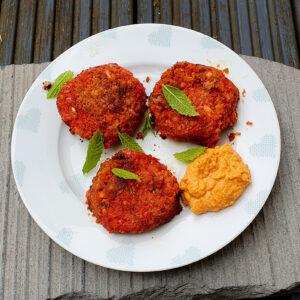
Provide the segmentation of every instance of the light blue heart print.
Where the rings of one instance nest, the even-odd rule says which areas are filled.
[[[273,158],[275,157],[276,147],[276,139],[274,135],[270,134],[267,134],[263,136],[258,144],[254,144],[250,146],[249,151],[252,156],[257,157],[268,157]]]
[[[187,249],[184,254],[173,257],[171,261],[171,265],[182,265],[187,263],[188,262],[195,261],[199,259],[201,254],[201,250],[199,248],[195,247],[191,247]]]
[[[165,47],[170,47],[172,32],[172,28],[169,26],[160,26],[158,30],[154,31],[148,35],[148,41],[151,45]]]
[[[128,240],[124,240],[122,244],[120,246],[109,249],[106,254],[107,259],[113,264],[116,265],[126,265],[133,266],[134,262],[134,251],[135,247],[133,242]]]
[[[252,97],[255,101],[261,103],[268,102],[270,101],[270,97],[268,93],[265,88],[259,88],[257,89],[253,92]]]
[[[259,192],[258,192],[255,199],[250,199],[245,205],[245,210],[248,214],[252,216],[256,215],[263,204],[268,194],[268,192],[267,190],[263,190]]]
[[[212,38],[205,37],[201,37],[200,43],[203,48],[208,49],[213,49],[224,50],[224,46],[223,45]]]
[[[62,192],[68,194],[66,193],[70,193],[72,191],[79,199],[84,200],[85,198],[85,193],[87,188],[88,183],[90,180],[85,176],[81,173],[77,173],[79,174],[74,175],[69,179],[60,182],[59,187]]]
[[[71,244],[73,237],[74,233],[73,233],[72,229],[68,228],[63,228],[58,232],[57,236],[57,239],[65,245],[65,246],[69,247]]]
[[[112,39],[116,40],[117,38],[117,29],[111,29],[113,30],[108,30],[101,33],[101,36],[105,38]]]
[[[26,169],[25,164],[21,161],[16,161],[13,163],[13,167],[15,179],[18,185],[21,186],[22,186],[24,178],[25,170]]]
[[[41,114],[41,113],[38,109],[34,108],[33,108],[29,110],[24,114],[20,115],[17,120],[17,127],[21,129],[30,131],[35,133],[38,132],[38,126],[40,122]]]

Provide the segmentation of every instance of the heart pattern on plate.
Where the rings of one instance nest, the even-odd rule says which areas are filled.
[[[148,40],[150,44],[155,46],[170,47],[171,38],[172,34],[172,30],[171,27],[165,26],[160,26],[158,30],[154,31],[148,35]]]
[[[245,205],[245,210],[248,214],[252,215],[256,215],[258,210],[263,204],[264,203],[266,198],[268,194],[268,192],[267,190],[263,190],[259,192],[258,192],[256,196],[256,199],[249,200]]]
[[[173,265],[180,265],[184,264],[185,261],[191,261],[195,260],[195,258],[199,257],[201,253],[201,251],[199,248],[195,247],[191,247],[187,249],[183,255],[178,255],[172,258],[171,263]]]
[[[224,46],[217,41],[212,38],[202,37],[200,41],[202,47],[208,49],[218,49],[223,50],[224,48]]]
[[[70,246],[73,238],[74,233],[73,233],[72,229],[68,228],[63,228],[58,232],[57,237],[57,239],[63,243],[64,245],[69,246]]]
[[[24,163],[21,161],[15,161],[13,164],[14,175],[17,183],[18,184],[20,185],[18,186],[22,186],[24,177],[25,171],[26,168]]]
[[[258,102],[262,103],[263,102],[267,102],[271,101],[270,98],[269,94],[268,93],[265,88],[261,88],[257,89],[253,92],[252,97],[256,102]]]
[[[24,114],[19,116],[17,122],[17,126],[18,128],[30,131],[36,133],[38,132],[38,126],[40,122],[41,114],[42,113],[38,110],[39,109],[33,108],[29,110]]]
[[[276,140],[274,135],[270,134],[267,134],[263,136],[258,144],[255,144],[251,145],[249,151],[252,156],[257,157],[270,157],[274,158],[275,157],[276,149]]]
[[[106,256],[109,261],[113,264],[119,265],[133,265],[134,261],[133,262],[134,256],[134,243],[129,240],[124,240],[120,246],[115,247],[108,250]]]

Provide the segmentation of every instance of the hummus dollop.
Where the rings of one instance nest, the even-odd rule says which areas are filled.
[[[195,214],[200,214],[212,211],[217,211],[233,205],[243,192],[246,187],[251,183],[251,178],[249,169],[247,164],[243,163],[242,159],[232,148],[229,144],[224,144],[224,145],[209,149],[203,154],[190,163],[183,178],[180,183],[181,194],[183,202],[188,205]]]

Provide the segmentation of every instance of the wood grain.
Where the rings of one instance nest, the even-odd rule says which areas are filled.
[[[33,62],[37,63],[52,60],[72,45],[93,34],[119,26],[138,23],[159,23],[172,24],[194,29],[221,41],[238,53],[265,58],[299,68],[300,18],[300,0],[141,0],[23,0],[2,0],[0,4],[1,8],[0,19],[0,65],[29,63]]]
[[[280,64],[260,59],[242,56],[252,66],[269,90],[277,112],[282,134],[282,153],[279,171],[274,187],[268,200],[262,210],[249,227],[231,243],[210,257],[188,266],[163,272],[147,273],[139,273],[121,272],[104,268],[85,262],[62,249],[47,237],[30,217],[19,196],[14,181],[10,165],[10,145],[13,122],[24,95],[34,79],[48,64],[35,65],[8,66],[0,70],[0,120],[1,124],[0,139],[1,158],[0,163],[0,210],[0,299],[40,299],[53,298],[66,294],[62,299],[73,299],[78,296],[93,295],[98,298],[111,298],[118,299],[128,294],[129,299],[166,298],[172,299],[177,298],[191,299],[204,297],[232,299],[263,296],[290,289],[300,281],[300,265],[293,262],[300,261],[300,206],[298,202],[298,196],[300,192],[300,170],[299,166],[300,140],[300,108],[299,104],[300,92],[300,71]]]

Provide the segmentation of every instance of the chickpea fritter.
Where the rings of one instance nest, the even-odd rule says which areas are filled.
[[[113,63],[90,68],[83,71],[76,77],[64,84],[57,98],[57,106],[62,119],[70,128],[71,134],[77,134],[83,138],[90,139],[98,128],[103,135],[105,148],[109,148],[118,142],[118,136],[114,127],[118,127],[119,130],[128,134],[133,135],[143,118],[146,108],[146,96],[145,89],[138,79],[134,78],[131,72]]]
[[[187,141],[209,147],[213,147],[219,140],[221,131],[226,128],[234,125],[237,120],[237,115],[236,110],[239,98],[239,91],[231,81],[225,77],[221,71],[212,67],[184,62],[178,62],[174,66],[167,70],[162,74],[161,78],[156,84],[149,100],[149,108],[152,115],[152,120],[156,131],[160,131],[162,138],[167,137],[171,139],[182,141]],[[196,117],[189,117],[180,114],[169,106],[162,92],[162,84],[173,86],[182,90],[188,96],[199,115]]]
[[[140,233],[149,231],[160,225],[167,223],[182,210],[178,197],[179,187],[177,180],[168,169],[155,158],[150,155],[132,151],[127,149],[120,151],[111,158],[102,163],[97,175],[93,179],[91,187],[86,194],[88,207],[96,218],[98,223],[102,224],[110,233]],[[128,180],[115,176],[112,172],[113,167],[127,170],[136,174],[140,177],[141,182],[132,179]]]

